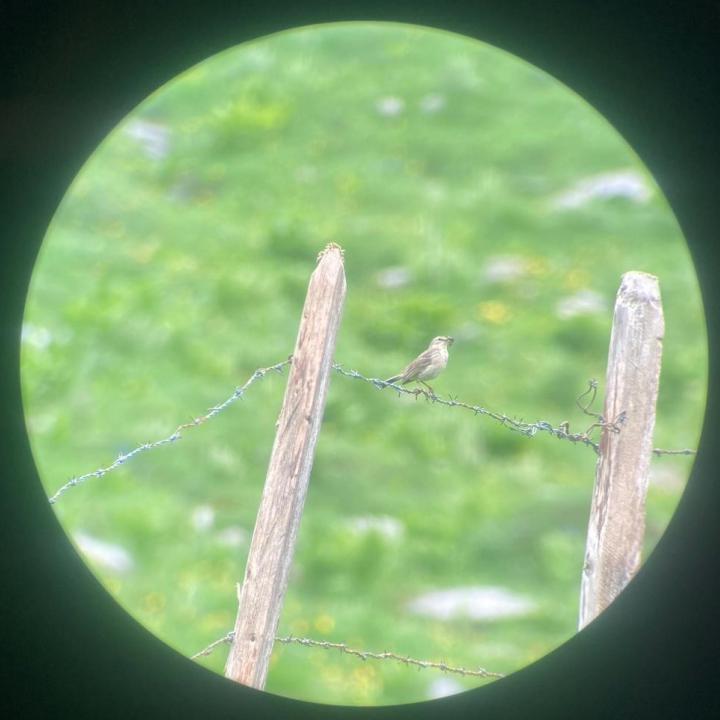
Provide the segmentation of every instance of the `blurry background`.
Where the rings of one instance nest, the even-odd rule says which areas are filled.
[[[70,478],[109,464],[119,453],[161,438],[226,398],[258,368],[284,360],[293,348],[307,283],[319,250],[330,240],[343,245],[349,289],[335,360],[374,378],[394,375],[439,333],[456,336],[448,370],[432,384],[436,392],[529,421],[568,422],[575,433],[591,424],[573,403],[592,377],[604,381],[614,298],[623,271],[643,270],[660,276],[666,328],[655,446],[674,448],[697,446],[706,389],[706,342],[701,301],[690,257],[672,212],[638,159],[612,128],[577,96],[540,71],[494,48],[451,34],[408,26],[366,23],[305,28],[241,46],[198,65],[150,97],[110,135],[79,174],[50,227],[34,273],[23,330],[22,375],[28,430],[48,496]],[[575,633],[584,545],[596,458],[592,450],[543,435],[529,439],[465,411],[432,405],[333,374],[280,632],[506,673],[540,657]],[[71,489],[53,508],[104,586],[145,626],[188,657],[230,630],[286,377],[270,374],[218,417],[171,445],[140,455],[115,472]],[[349,657],[332,650],[277,645],[266,689],[296,698],[350,704],[381,704],[423,700],[475,686],[478,680]],[[647,553],[654,547],[680,498],[692,458],[654,458],[648,502]],[[200,662],[222,673],[226,647]]]

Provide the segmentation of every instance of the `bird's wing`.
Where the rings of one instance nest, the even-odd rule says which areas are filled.
[[[417,374],[425,367],[426,367],[430,359],[430,352],[426,350],[408,365],[403,372],[403,376],[413,376]]]

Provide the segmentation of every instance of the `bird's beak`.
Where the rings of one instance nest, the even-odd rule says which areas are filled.
[[[452,345],[454,342],[454,338],[449,336],[447,338],[447,342],[448,346]]]

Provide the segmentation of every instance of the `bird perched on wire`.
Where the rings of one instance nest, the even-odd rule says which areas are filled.
[[[384,382],[389,383],[398,383],[402,385],[411,382],[419,382],[430,390],[431,394],[435,395],[431,386],[425,382],[438,376],[447,365],[449,356],[448,351],[449,346],[453,344],[454,338],[447,336],[438,336],[433,339],[427,349],[423,352],[404,369],[402,373],[394,376]]]

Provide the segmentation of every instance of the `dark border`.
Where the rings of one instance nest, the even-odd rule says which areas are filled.
[[[0,438],[2,445],[2,670],[5,717],[310,717],[317,718],[360,717],[607,718],[720,718],[720,695],[715,688],[719,633],[717,543],[720,528],[715,360],[718,327],[717,242],[720,219],[719,175],[720,13],[717,2],[658,2],[605,0],[601,3],[562,0],[486,2],[470,7],[454,3],[404,2],[305,3],[288,6],[260,3],[37,2],[6,2],[0,21],[0,55],[3,71],[0,111],[0,226],[4,238],[0,282],[2,293],[2,390]],[[474,36],[525,58],[572,87],[607,117],[632,145],[657,179],[678,217],[696,263],[706,306],[712,365],[705,430],[696,466],[675,517],[655,552],[625,593],[600,619],[548,657],[509,678],[482,689],[436,702],[390,708],[339,708],[298,703],[236,686],[193,664],[154,639],[109,598],[69,546],[46,501],[32,461],[21,412],[18,361],[20,323],[30,270],[49,220],[72,178],[98,143],[122,117],[158,86],[203,58],[242,41],[295,25],[350,19],[394,20],[430,25]]]

